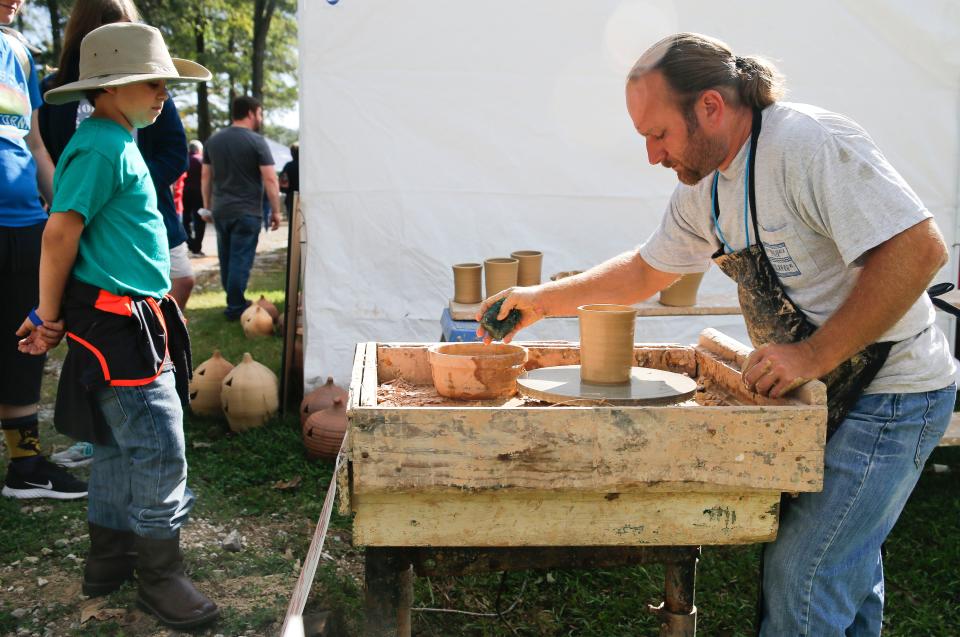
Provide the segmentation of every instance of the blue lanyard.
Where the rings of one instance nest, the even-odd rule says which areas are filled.
[[[748,223],[749,215],[749,202],[748,195],[750,168],[750,148],[751,140],[747,141],[747,158],[745,162],[744,179],[743,211],[746,240],[746,247],[750,248],[750,236]],[[735,252],[725,239],[719,224],[717,199],[719,172],[718,169],[714,174],[712,186],[712,201],[711,210],[715,228],[722,243],[725,248],[727,253]]]

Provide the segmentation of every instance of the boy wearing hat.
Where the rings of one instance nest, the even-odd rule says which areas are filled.
[[[91,31],[81,43],[79,80],[46,92],[45,99],[54,105],[86,96],[96,107],[91,117],[81,123],[57,164],[50,218],[44,231],[40,270],[40,301],[21,326],[20,351],[40,355],[58,342],[62,335],[39,329],[48,321],[64,320],[69,348],[61,376],[54,424],[67,435],[96,444],[88,488],[91,547],[84,572],[83,589],[87,595],[104,595],[118,588],[136,572],[139,585],[138,603],[174,628],[190,628],[210,622],[218,616],[217,606],[198,591],[184,574],[178,531],[186,520],[194,498],[186,484],[182,407],[190,366],[188,341],[180,312],[169,296],[169,259],[164,222],[157,208],[155,188],[131,132],[155,122],[167,98],[166,83],[209,80],[210,71],[195,63],[170,57],[159,30],[142,24],[113,23]]]

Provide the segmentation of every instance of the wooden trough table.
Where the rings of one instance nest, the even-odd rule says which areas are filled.
[[[426,344],[358,344],[351,383],[346,458],[338,474],[341,514],[354,513],[353,542],[366,548],[366,636],[409,636],[413,576],[545,568],[594,568],[653,562],[666,564],[665,599],[660,611],[660,637],[692,637],[696,633],[695,571],[701,545],[746,544],[770,541],[776,536],[781,493],[821,490],[826,429],[826,394],[823,384],[813,380],[786,399],[769,399],[748,392],[741,383],[739,369],[750,349],[708,328],[695,346],[635,345],[636,365],[686,374],[698,381],[697,395],[683,404],[656,407],[550,406],[520,398],[487,402],[459,402],[440,398],[433,389]],[[578,347],[570,343],[521,343],[528,348],[527,369],[580,363]]]

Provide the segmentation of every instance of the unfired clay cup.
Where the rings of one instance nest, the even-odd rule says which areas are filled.
[[[581,382],[608,385],[629,383],[634,358],[634,333],[636,310],[630,306],[610,304],[593,304],[578,307],[580,338],[580,350]]]
[[[517,285],[522,286],[527,286],[538,285],[541,281],[541,272],[543,255],[541,251],[527,250],[511,252],[511,257],[519,260]]]
[[[478,263],[460,263],[452,266],[453,270],[455,291],[453,300],[457,303],[468,304],[474,304],[479,303],[483,300],[482,293],[482,278],[483,266]]]
[[[659,303],[666,306],[683,307],[692,306],[696,304],[698,288],[705,273],[700,273],[684,274],[671,285],[663,290],[659,292]]]
[[[484,260],[484,272],[486,292],[486,299],[505,289],[511,287],[516,286],[518,282],[518,273],[519,263],[517,258],[493,258]]]

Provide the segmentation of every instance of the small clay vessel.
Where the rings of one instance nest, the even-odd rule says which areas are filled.
[[[543,252],[532,250],[522,250],[511,253],[511,257],[518,259],[519,263],[518,268],[518,286],[530,286],[539,284],[541,281],[541,273],[543,256]]]
[[[514,396],[517,389],[516,380],[523,371],[527,356],[526,348],[511,344],[451,343],[431,346],[428,351],[434,385],[439,395],[460,400],[480,400]]]
[[[302,430],[303,439],[308,457],[315,459],[321,459],[334,460],[337,456],[347,429],[348,423],[345,400],[337,396],[329,407],[311,414],[304,424]]]
[[[454,278],[454,302],[464,304],[474,304],[479,303],[483,300],[482,295],[482,280],[483,266],[478,263],[460,263],[452,266]]]
[[[609,304],[592,304],[578,307],[580,338],[580,361],[582,382],[594,384],[623,384],[629,382],[631,370],[634,363],[634,338],[636,311],[632,306]]]
[[[486,284],[485,293],[487,298],[507,288],[512,287],[517,285],[517,281],[519,262],[516,258],[493,258],[484,260],[484,275]]]
[[[672,284],[659,292],[659,303],[666,306],[685,307],[696,305],[698,288],[705,273],[700,273],[684,274]]]
[[[261,306],[253,303],[250,307],[245,310],[241,316],[241,322],[245,336],[248,338],[258,338],[271,335],[273,334],[274,326],[273,320],[268,312]]]
[[[345,402],[348,395],[347,391],[334,383],[334,378],[331,376],[327,378],[326,383],[317,387],[307,394],[301,403],[300,410],[300,416],[301,426],[303,426],[308,417],[312,414],[327,408],[332,405],[336,399],[340,399]]]
[[[279,385],[277,377],[272,370],[254,360],[249,353],[245,353],[242,362],[233,369],[224,379],[221,385],[221,401],[224,413],[231,429],[236,432],[241,432],[264,425],[279,409]]]
[[[275,324],[279,321],[280,314],[276,306],[263,295],[261,295],[256,304],[266,310]]]
[[[221,401],[221,384],[224,379],[235,366],[222,356],[220,350],[216,349],[210,359],[200,364],[194,371],[188,389],[191,411],[195,414],[203,416],[216,417],[223,416]]]

